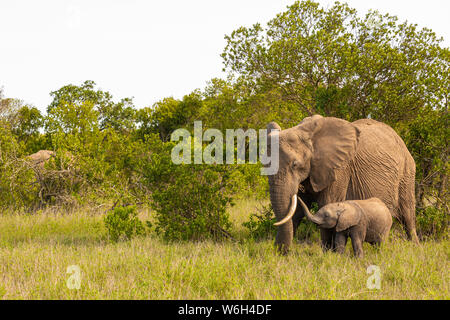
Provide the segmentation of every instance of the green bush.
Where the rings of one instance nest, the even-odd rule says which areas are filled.
[[[227,211],[228,206],[233,205],[232,198],[232,190],[235,172],[233,166],[223,165],[185,164],[175,165],[171,159],[171,150],[175,144],[171,142],[165,143],[153,136],[149,136],[147,140],[151,151],[150,161],[142,162],[144,166],[142,170],[146,184],[151,190],[151,205],[156,213],[155,231],[166,240],[199,240],[208,238],[217,240],[231,237],[230,232],[231,225]]]
[[[244,222],[242,225],[248,229],[250,237],[255,240],[265,239],[270,238],[274,238],[277,230],[274,224],[276,221],[273,210],[270,204],[263,207],[256,212],[251,214],[248,221]]]
[[[253,164],[245,163],[247,164],[231,165],[233,172],[233,176],[232,180],[234,199],[243,199],[254,198],[258,200],[266,199],[269,194],[269,185],[268,181],[267,176],[261,174],[262,165],[258,164]]]
[[[232,205],[232,199],[227,192],[227,168],[223,166],[193,165],[181,165],[173,168],[171,181],[161,188],[152,192],[152,206],[156,213],[156,232],[161,235],[167,240],[199,240],[209,238],[217,240],[226,237],[230,237],[231,224],[226,210],[228,205]]]
[[[449,216],[448,212],[444,209],[439,209],[433,206],[428,206],[423,209],[417,209],[417,217],[416,215],[418,235],[421,239],[425,239],[429,238],[440,239],[447,235],[448,235]]]
[[[34,176],[32,170],[28,167],[23,159],[23,146],[21,142],[16,139],[6,125],[2,122],[0,117],[0,207],[18,210],[28,207],[34,202],[37,188],[34,183]]]
[[[146,233],[146,229],[144,225],[137,216],[136,210],[135,206],[130,206],[128,207],[119,207],[108,213],[104,218],[104,222],[107,229],[108,234],[111,241],[116,242],[122,239],[129,240],[135,236],[143,235]],[[150,224],[148,221],[147,224],[150,228]]]

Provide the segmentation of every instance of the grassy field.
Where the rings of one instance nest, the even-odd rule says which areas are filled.
[[[449,241],[425,242],[419,247],[399,236],[391,236],[388,242],[378,249],[365,245],[365,258],[358,260],[354,258],[349,244],[345,255],[339,255],[331,252],[323,253],[317,241],[296,241],[290,254],[285,257],[277,255],[273,248],[273,241],[269,240],[258,242],[248,240],[245,228],[240,225],[254,209],[255,201],[244,201],[229,210],[235,225],[237,242],[227,241],[221,243],[207,242],[166,243],[153,236],[140,237],[129,241],[112,244],[107,241],[101,215],[84,212],[69,214],[42,213],[33,215],[0,214],[0,297],[4,299],[449,299],[450,270],[449,265],[450,248]],[[381,273],[381,289],[368,289],[366,283],[370,275],[366,271],[369,265],[379,266]],[[66,284],[71,274],[66,272],[70,265],[77,265],[81,270],[80,289],[69,289]],[[151,214],[145,211],[140,213],[141,218],[148,219]]]

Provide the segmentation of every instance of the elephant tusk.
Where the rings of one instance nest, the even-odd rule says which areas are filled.
[[[297,196],[295,193],[291,199],[291,205],[288,213],[285,218],[280,221],[276,223],[274,223],[275,226],[279,226],[282,225],[288,221],[292,218],[296,210],[297,204]]]

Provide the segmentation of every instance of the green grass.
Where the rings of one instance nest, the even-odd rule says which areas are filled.
[[[152,235],[114,244],[108,242],[105,236],[106,232],[101,215],[83,213],[61,214],[42,213],[33,215],[8,214],[0,216],[0,297],[4,299],[449,299],[449,262],[450,248],[448,240],[437,242],[423,242],[419,247],[394,234],[380,249],[365,245],[365,257],[359,260],[354,258],[349,244],[345,255],[322,251],[317,241],[296,241],[289,256],[278,256],[273,248],[273,239],[257,242],[248,239],[245,228],[241,226],[256,205],[256,201],[240,201],[230,212],[238,241],[166,243]],[[381,270],[381,290],[371,290],[366,287],[368,265],[378,265]],[[81,286],[79,290],[68,289],[66,283],[71,274],[66,273],[69,265],[78,265],[81,270]],[[140,217],[144,219],[151,218],[151,213],[141,212]]]

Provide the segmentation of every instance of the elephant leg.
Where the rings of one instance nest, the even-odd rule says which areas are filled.
[[[408,178],[406,183],[401,183],[399,187],[399,198],[398,215],[399,219],[403,226],[406,232],[408,239],[411,240],[417,244],[419,244],[419,241],[416,230],[415,202],[414,185],[414,176]]]
[[[278,227],[278,229],[275,241],[276,246],[278,250],[282,255],[286,255],[289,251],[292,242],[293,236],[293,224],[292,219],[284,224]]]
[[[346,234],[342,232],[338,232],[335,236],[335,244],[336,252],[343,254],[345,251],[346,244],[347,242],[347,238],[348,238]]]
[[[334,230],[330,229],[326,229],[320,228],[321,241],[322,247],[323,250],[326,251],[334,249]]]
[[[356,257],[361,258],[364,256],[363,249],[363,243],[362,238],[359,234],[355,233],[351,233],[350,236],[352,243],[353,250]]]
[[[401,222],[406,233],[408,240],[410,240],[417,244],[419,244],[419,240],[417,234],[415,224],[415,217],[401,217]]]

